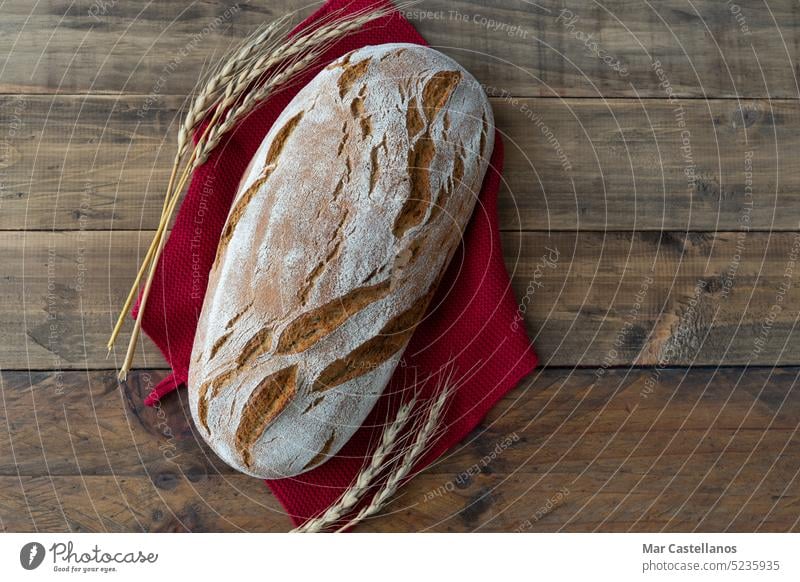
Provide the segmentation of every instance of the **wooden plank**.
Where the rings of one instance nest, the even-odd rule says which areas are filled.
[[[138,267],[131,267],[140,263],[153,236],[152,232],[124,232],[72,231],[67,233],[27,232],[0,232],[0,254],[4,257],[0,291],[0,369],[59,370],[70,369],[119,368],[124,357],[131,325],[126,326],[114,351],[108,354],[105,347],[119,310],[122,306]],[[145,337],[139,347],[135,361],[137,366],[158,368],[166,365],[159,350]]]
[[[665,77],[677,94],[694,97],[739,96],[798,98],[792,39],[797,36],[800,22],[792,0],[772,0],[768,7],[741,2],[741,14],[715,0],[697,0],[688,5],[682,0],[641,3],[611,0],[602,4],[540,0],[535,3],[524,0],[461,1],[430,0],[408,12],[412,22],[430,43],[456,58],[482,82],[519,96],[624,96],[663,97],[664,90],[652,63],[660,61]],[[1,92],[128,92],[157,95],[189,93],[203,68],[226,48],[264,22],[308,4],[298,0],[278,0],[268,3],[222,1],[218,0],[188,5],[180,0],[105,2],[63,0],[32,4],[26,0],[4,1],[0,30],[0,52],[13,58],[14,66],[2,68]]]
[[[700,230],[739,229],[745,222],[753,230],[792,230],[800,224],[800,171],[792,155],[799,147],[800,102],[685,101],[678,112],[667,100],[519,99],[494,98],[497,123],[506,141],[505,185],[500,198],[500,224],[506,230],[571,230],[575,229]],[[0,138],[0,229],[96,230],[156,228],[172,159],[182,100],[173,96],[145,109],[146,97],[50,97],[26,95],[0,98]]]
[[[503,236],[503,251],[519,304],[519,318],[525,321],[544,364],[561,366],[764,365],[800,364],[800,345],[795,339],[795,327],[800,301],[800,286],[796,285],[800,233],[749,233],[742,231],[710,234],[593,232],[507,233]],[[124,334],[109,360],[104,345],[150,236],[150,232],[71,231],[67,232],[0,232],[0,252],[4,258],[4,272],[0,284],[0,367],[7,369],[108,369],[119,365],[127,342]],[[150,343],[145,345],[136,362],[137,367],[160,367],[164,362]]]
[[[777,531],[796,530],[800,491],[800,457],[797,453],[800,392],[795,388],[800,368],[703,369],[691,370],[663,369],[656,385],[651,387],[652,370],[610,370],[598,377],[593,370],[548,369],[536,372],[500,402],[476,431],[410,483],[384,516],[362,525],[362,531],[629,531]],[[261,481],[232,473],[218,462],[203,460],[211,454],[193,433],[184,402],[174,395],[163,401],[161,412],[141,407],[147,375],[160,378],[160,372],[139,372],[120,388],[112,375],[102,372],[63,374],[63,393],[54,395],[55,375],[6,372],[2,375],[5,417],[0,417],[3,439],[0,469],[0,522],[7,531],[30,530],[64,531],[285,530],[289,522]],[[17,461],[5,452],[12,445]],[[175,451],[168,461],[162,453]]]
[[[146,98],[87,97],[59,97],[16,95],[0,98],[0,230],[31,229],[72,230],[156,228],[174,154],[180,99],[171,98],[168,105],[145,110]]]
[[[189,4],[176,0],[153,2],[135,0],[123,2],[65,1],[59,0],[38,6],[22,0],[15,0],[3,4],[3,17],[0,23],[0,50],[12,60],[13,66],[4,67],[0,81],[0,91],[8,93],[76,93],[127,92],[151,95],[154,102],[166,94],[186,94],[193,88],[212,60],[216,60],[262,22],[273,20],[291,7],[299,8],[303,3],[281,0],[267,4],[262,3],[218,1]]]
[[[127,382],[120,384],[113,371],[67,372],[5,372],[1,377],[5,406],[0,416],[0,426],[7,425],[9,437],[2,447],[4,453],[0,462],[0,475],[89,475],[150,476],[157,482],[177,472],[189,476],[233,472],[212,453],[201,437],[192,430],[191,417],[185,395],[167,399],[158,407],[143,406],[143,399],[168,372],[158,370],[135,371]]]
[[[289,521],[274,498],[267,494],[263,483],[248,476],[202,476],[193,481],[186,478],[169,477],[157,484],[144,477],[86,476],[0,477],[0,514],[2,531],[47,532],[94,532],[285,531],[289,529]]]
[[[679,0],[633,3],[620,0],[598,3],[556,0],[520,0],[462,1],[434,0],[421,7],[439,14],[433,18],[411,18],[422,34],[432,44],[459,60],[481,81],[511,94],[523,96],[640,97],[664,97],[664,88],[658,84],[667,82],[676,95],[703,98],[729,96],[798,98],[799,91],[792,69],[795,55],[785,42],[796,37],[800,21],[793,5],[787,0],[771,1],[768,8],[740,2],[742,21],[738,23],[728,4],[705,0],[688,3]]]
[[[543,233],[507,233],[503,238],[503,251],[523,317],[545,365],[600,367],[635,365],[660,367],[666,365],[789,365],[800,357],[794,336],[800,298],[800,288],[796,284],[800,234],[787,233],[753,233],[742,232],[686,233],[557,232],[548,237]]]
[[[729,100],[685,101],[677,107],[664,100],[563,99],[494,100],[497,124],[506,139],[507,165],[503,173],[508,185],[501,195],[499,207],[501,228],[508,230],[736,230],[745,227],[755,230],[794,230],[800,223],[800,176],[787,153],[800,147],[795,129],[800,123],[800,108],[796,102],[733,101]]]

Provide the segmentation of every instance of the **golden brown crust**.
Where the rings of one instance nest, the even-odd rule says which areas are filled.
[[[201,434],[224,460],[241,471],[267,479],[289,476],[311,469],[337,452],[357,429],[383,391],[427,308],[470,216],[488,161],[483,157],[493,144],[493,121],[490,104],[474,79],[453,60],[427,47],[399,44],[360,48],[326,68],[297,95],[280,116],[248,168],[223,232],[198,327],[190,372],[190,404]]]
[[[235,440],[237,450],[241,456],[245,466],[250,467],[252,458],[251,448],[269,424],[290,402],[296,391],[296,382],[297,366],[292,366],[265,377],[252,392],[241,413]]]

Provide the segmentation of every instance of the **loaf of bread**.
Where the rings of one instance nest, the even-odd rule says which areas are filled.
[[[189,379],[190,407],[199,433],[225,462],[244,473],[263,478],[282,478],[310,470],[336,454],[363,422],[390,379],[415,328],[424,314],[473,210],[493,146],[494,122],[488,98],[473,77],[453,60],[430,48],[408,44],[385,44],[356,50],[329,65],[295,96],[269,132],[245,174],[222,233],[194,343]]]

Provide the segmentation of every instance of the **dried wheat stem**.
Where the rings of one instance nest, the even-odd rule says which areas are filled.
[[[150,267],[132,332],[124,361],[119,373],[119,380],[124,382],[132,366],[136,347],[141,330],[144,307],[147,303],[158,263],[166,242],[166,231],[183,190],[193,171],[197,167],[191,163],[196,158],[197,150],[193,150],[188,163],[178,180],[174,195],[167,198],[166,210],[162,214],[159,224],[145,259],[138,273],[132,290],[125,303],[131,303],[135,295],[146,267]],[[213,123],[210,123],[204,130],[201,140],[207,135]],[[109,351],[114,345],[109,342]],[[219,115],[215,112],[213,120]],[[126,312],[121,313],[123,319]],[[121,329],[121,323],[117,324]]]
[[[154,276],[154,268],[163,250],[164,234],[179,197],[175,196],[165,198],[165,209],[162,213],[156,232],[133,283],[113,330],[107,346],[110,353],[124,323],[125,318],[138,292],[140,283],[145,271],[150,266],[150,274]],[[130,368],[135,350],[135,343],[138,338],[140,323],[146,296],[149,296],[149,291],[143,294],[131,339],[123,366],[120,372],[120,376],[123,380]],[[170,184],[174,183],[177,167],[175,167],[170,178]],[[185,171],[179,184],[185,183],[186,173]],[[152,276],[148,276],[148,283],[152,286]]]
[[[454,367],[450,367],[449,371],[441,370],[435,392],[437,397],[429,399],[419,418],[404,435],[400,435],[408,423],[410,411],[417,399],[405,405],[410,410],[398,412],[398,417],[406,418],[399,426],[397,421],[383,430],[382,441],[371,458],[369,465],[363,469],[349,489],[329,508],[321,515],[292,530],[296,532],[320,532],[338,526],[337,532],[351,527],[381,510],[407,479],[412,471],[439,436],[440,423],[447,401],[461,383],[453,381]],[[384,477],[382,485],[368,505],[342,525],[342,521],[358,504],[367,492],[380,484],[379,477]],[[388,467],[392,467],[387,476],[385,472]],[[393,443],[391,447],[385,446],[386,442]]]
[[[229,131],[261,101],[277,88],[289,82],[315,62],[329,44],[342,36],[359,28],[369,21],[384,15],[387,11],[379,11],[330,27],[321,27],[308,34],[295,36],[276,50],[280,58],[270,57],[266,61],[257,63],[253,70],[237,81],[232,92],[235,96],[242,92],[235,87],[250,87],[254,81],[280,63],[286,63],[289,57],[298,55],[297,60],[281,70],[275,72],[258,87],[248,93],[244,93],[244,98],[229,109],[238,99],[231,97],[222,102],[220,109],[227,110],[225,117],[221,123],[213,128],[205,143],[198,142],[196,147],[200,152],[197,163],[203,163],[209,154],[219,143],[224,135]]]
[[[268,69],[310,46],[306,38],[310,33],[300,33],[289,39],[286,29],[292,15],[287,15],[276,20],[244,41],[239,48],[209,80],[194,102],[179,133],[179,151],[181,143],[188,143],[188,139],[197,125],[208,115],[212,108],[218,108],[235,95],[245,89]],[[389,13],[389,11],[373,11],[365,21],[360,19],[371,11],[367,9],[352,14],[347,18],[352,19],[351,30],[359,27],[368,21]],[[345,9],[339,9],[318,21],[315,27],[327,30],[324,26],[342,14]],[[281,38],[289,40],[282,44],[278,42]],[[216,95],[222,88],[223,98]]]
[[[202,164],[230,130],[243,118],[253,110],[258,103],[280,86],[290,81],[294,77],[308,67],[308,65],[319,56],[315,54],[299,61],[280,74],[273,80],[272,79],[262,88],[245,96],[243,101],[231,109],[222,121],[218,125],[212,126],[207,139],[199,141],[196,147],[198,152],[196,165]]]
[[[160,251],[157,250],[161,243],[161,235],[168,224],[171,217],[169,210],[171,204],[174,206],[173,196],[169,195],[172,190],[175,183],[179,165],[174,164],[171,171],[167,189],[168,194],[165,198],[158,227],[127,296],[122,309],[119,314],[107,346],[110,353],[124,323],[124,321],[138,292],[140,283],[145,271],[152,263],[156,254],[160,255]],[[143,309],[143,304],[140,304],[140,314]]]
[[[357,13],[341,21],[334,21],[330,24],[316,27],[310,32],[301,33],[289,38],[273,50],[262,55],[250,66],[243,68],[234,82],[227,83],[225,94],[214,107],[219,110],[227,111],[225,124],[215,129],[213,139],[209,138],[210,143],[206,148],[197,143],[196,148],[207,150],[197,158],[201,164],[207,155],[219,143],[219,134],[225,134],[238,121],[252,109],[255,102],[260,101],[274,89],[304,70],[314,62],[330,43],[359,28],[369,21],[387,15],[390,11],[381,9],[376,11]],[[298,55],[301,57],[289,68],[279,72],[265,81],[261,78],[268,71]],[[247,104],[244,108],[240,105],[234,110],[228,110],[244,93]],[[264,84],[249,93],[245,91],[260,79]],[[250,57],[255,47],[245,47],[247,56]],[[234,78],[236,74],[226,76],[227,81]]]
[[[130,310],[137,293],[141,279],[145,271],[150,264],[156,248],[156,240],[155,236],[147,251],[144,259],[135,278],[135,282],[130,289],[123,306],[120,312],[107,345],[108,351],[110,353],[124,323],[125,318]],[[168,184],[167,192],[171,191],[177,174],[178,166],[173,164]],[[165,197],[162,213],[162,219],[169,201],[169,197]]]
[[[126,381],[128,373],[131,367],[139,334],[140,334],[142,321],[142,309],[140,309],[137,315],[129,344],[126,353],[125,362],[118,375],[118,379],[122,382]],[[149,295],[152,284],[153,278],[149,278],[145,286],[142,297],[143,301]],[[156,262],[151,262],[150,272],[152,273],[156,267]],[[165,239],[161,238],[158,249],[160,251],[163,245]]]
[[[178,202],[180,196],[175,196],[170,202],[168,210],[165,217],[163,217],[155,236],[154,242],[157,246],[150,262],[150,268],[142,294],[140,303],[126,353],[125,359],[118,375],[120,381],[125,381],[132,366],[136,347],[141,330],[144,308],[148,300],[160,256],[163,251],[166,240],[165,234],[167,225]],[[185,172],[181,184],[185,182],[188,173]]]

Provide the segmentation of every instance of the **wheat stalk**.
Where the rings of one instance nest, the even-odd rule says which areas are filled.
[[[316,63],[317,59],[330,45],[374,20],[388,15],[396,9],[369,7],[351,14],[336,11],[309,29],[290,37],[287,29],[288,17],[283,17],[259,30],[243,43],[204,84],[190,107],[178,133],[178,146],[170,177],[158,227],[117,320],[107,346],[110,354],[147,271],[147,276],[134,326],[119,377],[124,382],[131,367],[141,329],[142,318],[160,257],[166,241],[166,232],[183,191],[193,173],[230,132],[262,101],[286,86]],[[192,144],[191,138],[209,114],[211,117],[196,144]]]
[[[321,531],[331,524],[339,521],[355,507],[380,473],[385,469],[388,457],[401,442],[399,438],[409,419],[417,398],[413,398],[399,409],[394,421],[384,429],[380,443],[372,455],[369,464],[359,473],[354,484],[333,504],[320,516],[310,520],[292,531],[308,533]]]
[[[379,512],[396,493],[416,465],[436,440],[436,435],[440,427],[440,421],[446,403],[453,389],[445,389],[440,391],[438,395],[429,407],[421,427],[418,432],[413,444],[406,452],[398,464],[387,477],[381,488],[370,501],[368,505],[363,508],[344,525],[336,531],[340,532],[353,527],[365,519]]]
[[[224,61],[218,71],[210,74],[206,82],[201,84],[202,88],[189,109],[178,132],[178,150],[176,154],[176,161],[180,160],[186,152],[191,137],[199,125],[224,98],[229,97],[234,93],[236,87],[234,83],[235,79],[247,72],[252,58],[260,52],[259,50],[272,45],[271,41],[284,31],[286,26],[290,19],[286,16],[275,20],[253,34],[236,49],[231,57]]]
[[[434,391],[435,396],[429,399],[416,421],[405,435],[399,435],[408,423],[416,398],[401,408],[394,422],[385,428],[382,436],[381,443],[371,457],[370,462],[359,474],[355,481],[339,499],[321,515],[299,526],[291,531],[307,533],[326,531],[338,525],[337,531],[348,529],[380,511],[395,494],[424,455],[437,440],[441,429],[441,420],[447,402],[460,384],[453,381],[454,367],[449,372],[441,371]],[[367,505],[342,525],[342,521],[359,503],[367,492],[380,484],[379,489]],[[397,419],[402,415],[403,422],[398,424]],[[388,467],[390,471],[384,475]]]

